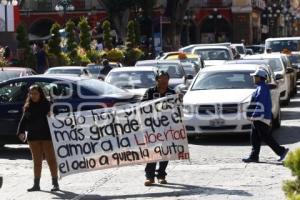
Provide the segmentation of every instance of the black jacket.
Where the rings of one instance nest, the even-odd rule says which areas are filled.
[[[156,99],[170,95],[173,95],[177,93],[172,89],[168,88],[166,92],[164,94],[160,94],[156,86],[155,87],[149,88],[145,93],[142,100],[143,101],[151,100]]]
[[[27,139],[28,141],[41,140],[51,140],[51,136],[49,126],[47,120],[47,114],[49,113],[50,109],[50,102],[46,101],[42,102],[36,103],[33,103],[31,106],[28,110],[28,111],[24,112],[19,124],[17,134],[18,135],[27,131]]]

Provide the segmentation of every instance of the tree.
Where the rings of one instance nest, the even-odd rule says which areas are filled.
[[[76,26],[74,22],[71,20],[69,20],[66,24],[67,42],[67,48],[68,54],[72,62],[74,63],[78,56],[77,51],[78,46],[76,42],[76,38],[75,31]]]
[[[49,53],[51,53],[57,56],[59,56],[61,53],[61,49],[60,42],[61,44],[61,39],[59,31],[61,28],[59,24],[58,23],[54,23],[51,28],[50,30],[51,38],[48,43],[49,49]]]
[[[141,32],[140,29],[140,23],[136,20],[134,20],[134,27],[135,41],[135,45],[138,45],[136,46],[140,45]]]
[[[28,36],[25,26],[22,24],[20,24],[17,28],[16,33],[17,31],[17,36],[16,36],[18,43],[18,48],[29,50],[30,48]]]
[[[88,23],[87,18],[83,17],[80,20],[79,24],[78,24],[80,31],[80,45],[83,49],[87,51],[91,49],[91,38],[90,27]]]
[[[36,64],[36,60],[31,50],[28,37],[28,34],[24,25],[22,24],[20,24],[17,28],[16,33],[17,31],[17,36],[16,36],[18,43],[18,53],[19,65],[25,67],[29,67],[34,68]]]
[[[165,16],[170,18],[170,23],[171,21],[170,28],[169,30],[168,28],[168,36],[171,40],[171,43],[173,50],[179,49],[178,48],[180,44],[180,41],[182,29],[183,21],[189,2],[189,0],[167,0],[167,4],[166,9]]]
[[[136,38],[135,31],[135,27],[134,20],[133,22],[132,20],[128,22],[127,35],[127,43],[129,47],[135,47],[136,45]]]
[[[136,6],[136,1],[134,0],[98,0],[98,1],[106,10],[108,14],[109,12],[109,17],[111,20],[116,30],[117,34],[120,39],[124,39],[126,36],[126,26],[128,22],[130,15],[130,10],[135,4]]]
[[[113,48],[111,34],[110,35],[111,27],[110,22],[107,20],[105,20],[102,25],[103,33],[104,43],[104,47],[109,50],[111,50]]]

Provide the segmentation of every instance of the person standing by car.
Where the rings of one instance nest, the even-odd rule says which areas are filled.
[[[43,157],[45,157],[49,166],[52,178],[52,183],[53,187],[51,191],[59,191],[58,179],[58,175],[57,164],[56,160],[53,146],[51,138],[49,126],[47,120],[47,116],[50,112],[50,102],[46,98],[42,88],[38,85],[34,85],[29,88],[29,91],[25,103],[23,111],[23,115],[19,124],[17,135],[22,142],[28,142],[31,152],[33,160],[34,168],[34,186],[26,191],[30,192],[35,191],[40,191],[40,181],[42,166]],[[27,134],[24,133],[27,132]]]
[[[112,69],[112,67],[110,65],[108,60],[106,59],[105,58],[102,62],[103,68],[100,72],[100,76],[101,75],[105,76],[103,77],[107,76],[107,75]]]
[[[261,145],[262,140],[281,158],[277,161],[283,161],[289,150],[289,149],[279,145],[271,135],[271,126],[270,128],[272,117],[272,105],[270,91],[269,87],[266,83],[267,75],[266,71],[262,69],[258,69],[255,73],[251,74],[254,78],[253,77],[254,83],[258,86],[252,96],[249,108],[248,109],[247,116],[252,122],[252,127],[251,140],[252,150],[250,156],[247,158],[241,160],[246,163],[253,162],[259,162],[259,156]]]
[[[49,64],[47,55],[44,49],[44,44],[41,42],[40,41],[37,45],[37,51],[35,55],[36,55],[37,66],[36,71],[38,74],[42,74],[49,68]]]
[[[156,86],[148,89],[145,93],[145,94],[142,100],[143,101],[151,100],[156,99],[170,95],[176,94],[175,91],[169,88],[169,75],[167,72],[161,71],[156,75]],[[168,163],[168,161],[163,161],[159,162],[159,167],[156,171],[156,167],[157,163],[147,163],[145,170],[146,176],[146,180],[144,184],[146,186],[151,186],[155,181],[155,175],[157,178],[159,183],[162,184],[167,184],[166,178],[167,172],[166,174],[166,170]],[[155,173],[157,170],[157,174],[155,174]]]

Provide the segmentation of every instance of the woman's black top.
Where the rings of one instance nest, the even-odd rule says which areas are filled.
[[[51,140],[51,136],[49,126],[47,120],[47,114],[49,113],[50,109],[50,102],[46,101],[42,101],[44,102],[32,103],[28,110],[24,112],[19,124],[17,134],[18,135],[27,131],[27,140],[29,141],[42,140]]]

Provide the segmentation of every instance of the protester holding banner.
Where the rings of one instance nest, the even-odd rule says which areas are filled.
[[[50,102],[47,100],[42,88],[38,85],[34,85],[29,88],[29,91],[25,102],[23,115],[19,124],[17,135],[22,142],[28,142],[31,152],[33,160],[34,166],[34,184],[32,188],[28,189],[28,192],[36,191],[40,191],[40,181],[42,166],[43,157],[45,156],[51,172],[53,188],[52,187],[51,191],[59,191],[58,179],[58,175],[57,164],[54,151],[50,133],[49,126],[47,120],[47,116],[50,111]]]
[[[148,89],[145,94],[143,98],[143,101],[151,100],[160,98],[169,95],[174,95],[175,91],[169,88],[169,75],[167,72],[161,71],[157,74],[156,79],[156,86]],[[166,174],[166,170],[168,163],[168,161],[162,161],[160,162],[159,163],[159,167],[157,171],[157,174],[155,174],[156,168],[156,164],[158,163],[149,163],[147,164],[145,169],[146,175],[146,180],[144,184],[146,186],[151,186],[155,181],[155,175],[157,178],[159,183],[162,184],[167,184],[166,178],[167,172]]]

